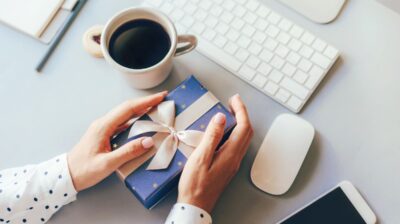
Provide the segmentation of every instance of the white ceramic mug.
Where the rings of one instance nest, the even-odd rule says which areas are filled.
[[[125,74],[127,79],[133,87],[140,89],[147,89],[157,86],[165,80],[171,72],[173,64],[173,58],[191,51],[196,47],[197,43],[196,37],[192,35],[177,35],[175,27],[171,20],[163,13],[150,8],[138,7],[132,7],[124,10],[118,13],[109,20],[105,26],[97,26],[93,27],[86,32],[84,36],[84,47],[93,55],[99,57],[104,57],[106,61],[118,70]],[[114,60],[110,55],[108,46],[112,35],[120,26],[128,22],[137,19],[146,19],[154,21],[162,26],[169,36],[171,44],[168,52],[160,62],[150,67],[142,69],[134,69],[123,66]],[[180,48],[176,45],[183,44]]]

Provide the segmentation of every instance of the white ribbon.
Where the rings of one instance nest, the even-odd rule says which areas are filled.
[[[141,120],[137,120],[131,128],[128,138],[134,137],[139,133],[154,132],[158,132],[152,137],[155,143],[153,148],[143,155],[128,162],[116,170],[118,175],[122,179],[126,178],[143,164],[154,156],[156,165],[156,167],[167,167],[174,155],[177,149],[188,159],[194,148],[193,146],[200,141],[201,137],[195,136],[194,135],[192,130],[185,130],[217,104],[219,101],[212,93],[206,92],[189,106],[185,105],[177,105],[175,106],[186,107],[182,112],[175,116],[174,108],[170,110],[172,103],[161,104],[156,108],[147,113],[153,122]],[[163,161],[161,166],[158,161],[159,161],[160,156]],[[165,147],[160,146],[165,142]],[[164,158],[169,158],[164,161]],[[159,130],[164,132],[159,132]]]
[[[203,136],[203,132],[194,130],[177,130],[175,126],[175,105],[174,101],[164,101],[158,105],[152,113],[157,113],[158,116],[153,116],[153,121],[145,120],[138,120],[131,127],[128,138],[142,134],[152,132],[165,133],[169,134],[164,138],[155,155],[146,170],[155,170],[166,169],[169,165],[178,149],[188,146],[193,150],[198,146]]]

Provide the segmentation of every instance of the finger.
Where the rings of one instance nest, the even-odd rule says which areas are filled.
[[[247,109],[240,96],[240,95],[237,94],[230,98],[229,105],[232,111],[236,118],[238,124],[243,123],[249,123],[250,125],[250,122],[248,114]]]
[[[154,143],[153,139],[150,137],[144,137],[129,142],[124,145],[118,149],[111,152],[107,154],[107,158],[112,166],[116,169],[132,159],[136,158],[145,153],[150,149],[153,147]]]
[[[193,153],[190,158],[197,159],[204,165],[208,168],[212,161],[213,156],[217,147],[223,136],[226,119],[225,114],[219,113],[214,116],[209,124],[201,141],[199,145]]]
[[[110,127],[111,133],[114,133],[119,126],[125,123],[135,115],[141,112],[145,111],[149,108],[154,106],[160,103],[164,98],[167,94],[167,91],[166,91],[144,97],[134,100],[130,100],[125,102],[118,106],[114,109],[104,116],[104,122],[106,123],[106,127]]]
[[[248,114],[247,109],[239,95],[236,95],[231,98],[230,102],[230,106],[235,116],[237,123],[236,127],[235,127],[226,143],[228,146],[223,148],[225,152],[220,152],[226,154],[226,156],[231,157],[229,155],[242,157],[245,153],[248,147],[244,147],[250,140],[253,134],[253,130]]]

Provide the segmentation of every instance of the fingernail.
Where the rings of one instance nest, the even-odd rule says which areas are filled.
[[[217,124],[221,124],[221,125],[225,123],[225,116],[224,114],[219,112],[220,113],[218,113],[215,115],[214,120]]]
[[[143,148],[148,149],[152,147],[153,147],[154,143],[153,139],[150,137],[145,137],[142,141],[141,143],[143,147]]]

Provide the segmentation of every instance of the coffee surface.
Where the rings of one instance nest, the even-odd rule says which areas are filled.
[[[161,25],[153,21],[145,19],[140,19],[136,20],[130,21],[122,25],[115,31],[111,37],[109,45],[109,53],[114,60],[121,65],[133,69],[142,69],[150,67],[161,61],[167,54],[171,46],[171,42],[168,34]]]

